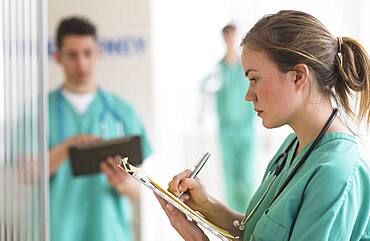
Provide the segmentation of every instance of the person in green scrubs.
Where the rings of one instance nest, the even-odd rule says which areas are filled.
[[[203,82],[202,88],[205,93],[214,93],[216,101],[217,113],[219,128],[219,136],[223,165],[223,169],[225,184],[225,192],[227,203],[234,210],[240,212],[244,212],[252,196],[252,190],[254,189],[253,174],[255,172],[254,165],[255,143],[255,126],[254,124],[255,116],[252,103],[244,103],[243,96],[248,87],[248,83],[245,79],[242,65],[235,49],[235,37],[236,27],[232,24],[228,24],[222,30],[222,32],[226,47],[226,53],[223,59],[217,65],[216,70],[207,77]]]
[[[370,239],[370,162],[361,149],[356,137],[346,123],[351,118],[370,126],[370,60],[364,48],[354,39],[347,37],[333,37],[321,22],[307,13],[291,10],[284,10],[274,14],[265,16],[254,25],[242,40],[242,62],[246,77],[250,83],[245,99],[252,102],[255,110],[266,128],[276,128],[287,124],[294,130],[285,140],[267,167],[263,180],[253,197],[245,214],[234,212],[212,197],[208,195],[198,179],[189,179],[191,171],[187,170],[175,176],[169,184],[169,190],[175,194],[186,190],[190,193],[181,197],[187,204],[204,215],[207,219],[243,240],[283,241],[292,240],[313,240],[317,241],[338,240],[365,241]],[[160,203],[174,227],[184,240],[208,240],[208,238],[196,224],[188,221],[184,215],[172,206],[159,198]],[[351,106],[352,97],[355,93],[359,97],[357,109]],[[336,115],[339,108],[341,115]]]
[[[73,176],[71,164],[68,160],[68,148],[73,145],[95,142],[100,139],[108,139],[117,138],[127,135],[140,135],[142,140],[142,148],[144,157],[148,157],[151,151],[142,123],[132,107],[127,102],[108,92],[98,87],[93,77],[93,73],[100,54],[97,42],[96,28],[89,20],[78,17],[70,17],[62,20],[58,27],[56,36],[57,50],[54,57],[62,67],[65,75],[63,85],[49,94],[49,141],[50,171],[50,213],[51,241],[114,241],[118,240],[127,241],[133,241],[130,200],[138,199],[138,183],[130,176],[119,171],[113,157],[101,164],[101,173],[81,176]]]

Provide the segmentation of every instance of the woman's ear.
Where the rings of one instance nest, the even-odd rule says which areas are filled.
[[[305,64],[299,64],[295,65],[292,71],[295,73],[294,80],[295,85],[297,89],[301,89],[305,87],[309,82],[309,79],[310,71],[307,65]]]

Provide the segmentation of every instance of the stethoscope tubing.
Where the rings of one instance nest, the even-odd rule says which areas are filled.
[[[57,111],[58,119],[57,117],[58,125],[58,136],[61,141],[64,140],[65,136],[64,119],[64,111],[63,106],[62,104],[64,100],[62,95],[61,88],[57,91],[57,98],[56,102],[57,107]],[[104,120],[109,113],[116,119],[117,123],[121,123],[123,122],[117,113],[113,110],[109,104],[107,99],[103,92],[99,87],[97,90],[97,94],[102,102],[104,110],[100,116],[99,122],[102,127]],[[124,133],[124,125],[122,124],[119,128],[122,133],[123,135]],[[102,133],[103,135],[106,133]],[[118,131],[118,126],[117,129]]]

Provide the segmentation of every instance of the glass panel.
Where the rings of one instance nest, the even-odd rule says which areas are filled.
[[[5,98],[5,65],[4,61],[5,55],[4,49],[5,47],[5,43],[4,39],[5,35],[4,31],[5,19],[4,12],[5,4],[5,0],[0,2],[0,18],[0,193],[4,195],[0,195],[0,240],[5,240],[5,159],[4,160],[5,154],[5,123],[4,119],[5,109],[5,102],[4,104]]]
[[[47,125],[45,115],[46,108],[45,79],[45,64],[47,47],[46,42],[45,0],[1,0],[0,5],[0,195],[0,240],[11,241],[16,240],[35,241],[48,241],[48,207],[47,203],[48,197],[48,176],[46,170],[48,170],[48,162],[45,129]]]

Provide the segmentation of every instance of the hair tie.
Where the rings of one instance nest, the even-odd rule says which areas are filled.
[[[342,37],[337,37],[338,52],[337,55],[339,59],[339,63],[341,68],[343,67],[343,62],[342,49],[343,41]]]
[[[337,37],[338,48],[337,57],[336,55],[337,60],[339,63],[338,69],[339,69],[340,76],[346,81],[348,80],[348,77],[346,73],[343,68],[343,60],[342,45],[344,44],[343,39],[342,37]]]
[[[342,37],[337,37],[338,47],[338,53],[340,53],[341,55],[342,51],[342,47],[343,41]]]

